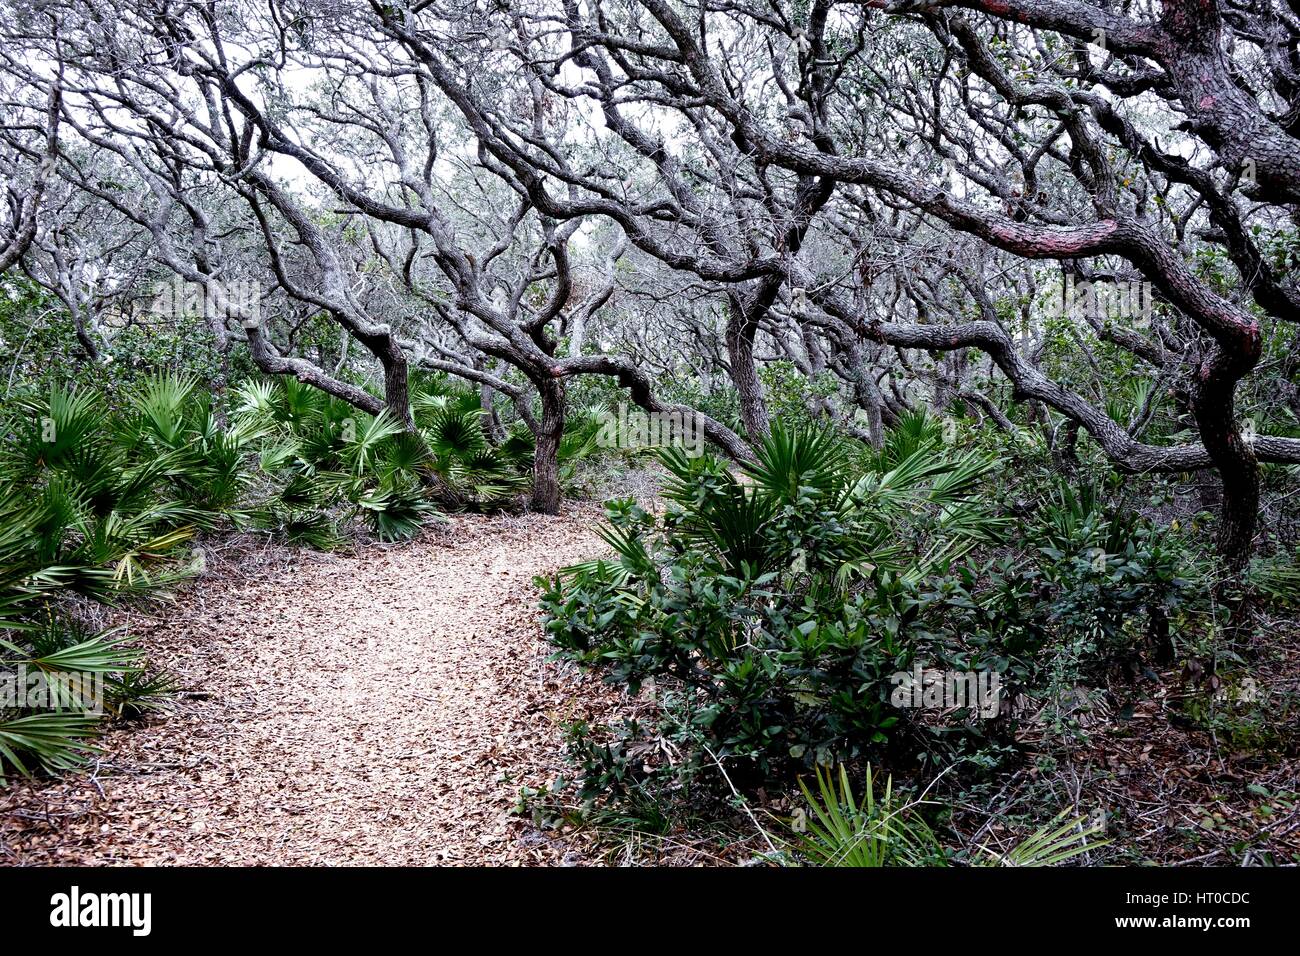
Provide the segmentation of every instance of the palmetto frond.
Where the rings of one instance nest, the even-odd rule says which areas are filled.
[[[794,429],[777,422],[756,449],[757,460],[744,464],[743,469],[766,494],[781,501],[795,501],[808,492],[834,497],[848,482],[848,459],[843,440],[831,430]]]
[[[475,454],[488,446],[481,425],[481,415],[477,410],[466,412],[447,407],[432,417],[430,425],[423,430],[425,440],[433,454],[443,463],[456,459],[464,459]]]
[[[374,467],[387,440],[402,433],[404,427],[385,409],[378,416],[363,418],[354,425],[354,435],[351,440],[345,440],[341,453],[342,460],[352,473],[359,476],[370,472]]]
[[[236,415],[240,417],[255,417],[268,421],[274,421],[275,383],[269,380],[257,379],[250,379],[241,384],[236,393],[237,400]]]
[[[177,448],[189,434],[190,401],[197,384],[195,377],[163,372],[150,377],[128,401],[136,419],[130,423],[141,438],[153,439],[168,447]]]
[[[52,649],[37,647],[29,651],[10,641],[0,639],[0,660],[8,667],[23,665],[46,671],[97,673],[124,672],[138,669],[139,651],[128,646],[124,639],[115,638],[116,630],[108,630],[68,645]],[[42,642],[32,641],[36,645]]]
[[[397,474],[381,483],[378,487],[363,494],[357,499],[357,506],[367,518],[373,530],[383,541],[405,540],[416,535],[427,520],[438,512],[435,506],[425,498],[419,482]]]
[[[16,478],[28,478],[60,465],[80,448],[98,441],[103,435],[107,412],[102,403],[94,393],[55,388],[45,398],[20,398],[10,418],[13,435],[5,447],[5,469]]]
[[[1096,840],[1103,833],[1100,824],[1091,823],[1086,816],[1070,816],[1070,810],[1060,812],[1054,820],[1040,827],[1004,854],[985,847],[980,848],[986,855],[983,861],[985,865],[1017,867],[1043,867],[1056,865],[1109,844],[1111,840]]]
[[[883,472],[888,471],[924,449],[933,449],[943,443],[943,428],[940,420],[932,416],[923,408],[902,413],[896,423],[886,434],[882,448],[871,457],[873,470]]]
[[[74,769],[92,748],[88,741],[97,734],[99,718],[89,714],[61,711],[49,711],[21,715],[7,716],[0,712],[0,782],[4,781],[5,766],[10,765],[26,777],[39,770],[51,773]]]
[[[804,858],[815,865],[835,867],[869,867],[942,865],[944,860],[942,848],[936,836],[917,811],[917,804],[900,801],[893,790],[892,777],[887,777],[882,792],[877,792],[878,778],[868,765],[862,799],[856,797],[845,768],[841,764],[836,775],[820,767],[815,768],[817,788],[815,794],[802,779],[799,786],[812,813],[807,819],[805,830],[791,845]]]

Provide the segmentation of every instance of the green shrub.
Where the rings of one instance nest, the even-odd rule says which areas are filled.
[[[1018,696],[1044,705],[1168,638],[1170,629],[1200,612],[1198,585],[1159,528],[1107,505],[1095,491],[1068,492],[1057,486],[1013,534],[978,497],[995,459],[954,453],[933,422],[915,415],[877,452],[864,453],[828,432],[776,427],[754,461],[737,471],[714,457],[664,452],[666,512],[656,517],[630,501],[610,502],[602,534],[615,556],[573,566],[552,580],[539,580],[547,632],[558,658],[601,672],[607,680],[636,693],[649,684],[656,690],[655,718],[617,728],[587,728],[573,749],[583,769],[582,799],[635,790],[637,798],[689,789],[695,776],[717,761],[749,782],[877,753],[912,741],[911,758],[938,764],[964,754],[979,763],[999,760],[1013,742],[1019,716],[1010,705]],[[917,666],[998,674],[1002,703],[996,719],[977,721],[967,708],[923,714],[891,704],[894,676]]]
[[[328,550],[343,541],[342,525],[351,518],[362,517],[372,533],[384,540],[411,538],[436,511],[419,479],[428,467],[429,453],[386,412],[376,416],[365,415],[348,404],[292,379],[279,379],[272,382],[250,381],[241,386],[235,423],[263,436],[257,457],[262,480],[244,515],[249,525],[281,535],[285,540]]]
[[[123,714],[154,705],[165,685],[137,677],[137,658],[108,633],[89,634],[63,613],[59,598],[70,591],[107,603],[158,589],[191,573],[185,545],[197,530],[214,527],[242,489],[241,451],[246,435],[216,428],[208,404],[193,397],[193,379],[157,375],[126,394],[115,409],[93,393],[55,388],[42,396],[23,394],[9,408],[0,449],[0,602],[0,669],[13,674],[21,667],[47,675],[107,675],[106,708]],[[82,756],[103,713],[92,713],[84,700],[63,700],[46,706],[0,709],[0,775],[8,767],[22,772],[64,770]]]
[[[1086,643],[1089,654],[1102,663],[1134,661],[1144,651],[1172,657],[1171,626],[1183,626],[1185,616],[1201,612],[1208,587],[1204,583],[1204,572],[1184,549],[1170,543],[1169,533],[1135,511],[1108,506],[1096,484],[1085,484],[1076,489],[1061,481],[1052,491],[1034,519],[1026,527],[1026,541],[1038,550],[1045,610],[1057,631],[1075,635]]]
[[[883,474],[852,469],[845,447],[830,433],[776,428],[741,477],[709,455],[692,459],[673,449],[661,455],[669,474],[663,493],[673,506],[658,518],[629,501],[611,503],[603,535],[618,557],[576,566],[542,585],[547,632],[560,658],[601,670],[609,680],[637,692],[648,680],[662,685],[659,734],[696,755],[705,750],[743,770],[764,776],[787,765],[807,766],[856,755],[888,739],[901,714],[889,702],[892,674],[909,669],[919,649],[933,646],[931,610],[923,599],[924,582],[978,542],[990,540],[998,528],[969,499],[972,488],[993,464],[988,460],[940,458],[928,445]],[[703,764],[683,756],[672,773]]]

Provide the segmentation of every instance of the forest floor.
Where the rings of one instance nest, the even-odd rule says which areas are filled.
[[[590,861],[579,846],[538,830],[512,811],[522,786],[546,783],[562,769],[562,723],[618,706],[617,695],[590,678],[547,662],[533,578],[603,550],[594,530],[598,507],[568,506],[562,516],[455,516],[409,543],[372,544],[346,555],[257,546],[239,537],[212,550],[204,577],[185,586],[176,602],[122,618],[130,636],[180,678],[185,690],[170,714],[108,734],[90,770],[53,781],[18,783],[0,796],[0,864],[576,864]]]
[[[544,814],[540,825],[516,810],[522,789],[542,787],[566,771],[564,728],[569,722],[608,723],[649,706],[547,657],[533,578],[608,550],[595,532],[601,508],[591,503],[567,505],[562,516],[455,515],[409,543],[360,545],[350,553],[321,553],[237,535],[205,543],[205,574],[179,588],[174,602],[114,613],[111,620],[185,688],[166,713],[110,731],[86,771],[0,788],[0,864],[535,865],[735,863],[753,861],[764,848],[745,818],[707,822],[690,815],[656,837],[610,825],[572,827]],[[1172,670],[1111,688],[1085,743],[1065,749],[1026,738],[1024,759],[973,790],[951,794],[954,829],[968,846],[1007,846],[1065,806],[1078,813],[1105,808],[1114,842],[1099,862],[1216,865],[1259,861],[1300,862],[1300,759],[1293,739],[1254,740],[1270,726],[1242,720],[1210,730],[1187,726],[1177,701],[1188,693],[1182,674]],[[1257,672],[1260,686],[1282,709],[1273,736],[1292,732],[1300,647],[1290,622],[1266,626],[1275,654]]]

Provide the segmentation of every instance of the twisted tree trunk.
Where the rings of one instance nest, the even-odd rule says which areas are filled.
[[[1204,447],[1221,476],[1223,492],[1216,548],[1226,569],[1236,578],[1249,563],[1258,516],[1260,487],[1258,463],[1254,448],[1239,431],[1234,409],[1234,393],[1239,377],[1252,367],[1259,348],[1255,342],[1253,352],[1249,347],[1235,354],[1221,347],[1216,348],[1201,370],[1193,402],[1193,412]]]
[[[725,335],[731,378],[738,392],[741,416],[749,442],[760,441],[770,433],[770,420],[754,357],[754,348],[757,325],[748,315],[748,311],[736,296],[732,295]]]
[[[563,381],[557,378],[544,378],[537,382],[541,403],[542,414],[535,430],[534,481],[531,507],[536,511],[547,514],[558,514],[562,496],[559,472],[559,449],[564,430],[566,405],[566,391]]]

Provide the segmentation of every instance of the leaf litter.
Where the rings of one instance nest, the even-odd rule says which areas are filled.
[[[618,706],[618,693],[574,670],[547,662],[532,577],[601,553],[595,506],[571,505],[560,516],[458,515],[405,544],[369,544],[348,555],[273,546],[221,556],[169,606],[121,613],[129,634],[185,688],[168,715],[106,734],[87,770],[56,779],[18,782],[0,795],[0,863],[12,865],[480,865],[597,863],[575,839],[538,831],[513,811],[521,786],[545,784],[563,770],[561,722],[605,714]]]

